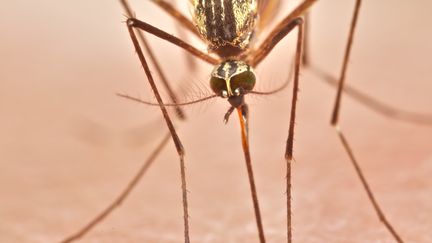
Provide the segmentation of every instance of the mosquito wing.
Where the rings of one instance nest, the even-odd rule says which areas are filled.
[[[257,26],[259,30],[263,30],[266,26],[268,26],[277,14],[280,9],[281,4],[282,0],[259,0],[258,3],[258,11],[259,17],[258,24]]]

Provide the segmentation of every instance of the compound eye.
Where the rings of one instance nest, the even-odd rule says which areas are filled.
[[[210,82],[210,86],[214,93],[218,95],[222,94],[223,89],[224,90],[226,91],[227,89],[226,85],[226,81],[224,79],[216,77],[211,77]]]
[[[237,90],[236,88],[234,92],[235,96],[240,96],[241,93],[240,88],[237,88]]]
[[[256,80],[254,73],[251,71],[246,71],[232,77],[231,80],[231,87],[236,93],[237,91],[236,90],[240,88],[239,92],[240,91],[243,91],[247,93],[247,92],[252,90],[255,84]]]

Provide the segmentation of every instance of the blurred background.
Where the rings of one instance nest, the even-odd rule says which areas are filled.
[[[116,197],[167,132],[159,110],[116,97],[115,93],[121,92],[151,100],[152,95],[124,24],[124,11],[117,1],[11,1],[2,4],[0,11],[0,242],[56,242],[76,231],[104,208]],[[301,77],[295,145],[295,162],[293,170],[294,238],[296,242],[394,242],[378,219],[329,121],[336,91],[311,71],[304,70]],[[407,242],[432,242],[432,178],[432,126],[415,124],[384,117],[349,97],[344,95],[341,114],[341,125],[386,215]],[[229,104],[224,100],[218,99],[186,108],[188,121],[175,123],[185,148],[190,206],[191,239],[195,242],[258,242],[246,171],[241,147],[237,117],[233,116],[227,126],[221,122]],[[432,113],[430,57],[432,53],[431,2],[426,0],[408,1],[364,1],[362,7],[348,73],[347,82],[367,94],[394,107],[421,113]],[[111,215],[84,238],[81,242],[182,242],[182,219],[179,165],[174,146],[170,142],[129,198]],[[251,150],[266,236],[269,242],[285,242],[285,224],[284,151],[288,127],[291,86],[282,93],[269,97],[249,97]],[[311,10],[311,63],[336,77],[339,72],[354,1],[331,0],[318,2]],[[197,60],[196,72],[189,71],[183,50],[150,36],[150,42],[168,77],[185,98],[209,92],[206,87],[212,67]],[[278,46],[258,69],[257,89],[266,90],[276,87],[287,78],[293,51],[293,38],[289,38]],[[138,18],[178,36],[178,26],[169,16],[147,1],[130,0]],[[283,18],[295,5],[295,1],[289,1],[280,10],[276,19]],[[207,49],[190,35],[188,40],[201,50]],[[188,15],[187,1],[177,4]]]

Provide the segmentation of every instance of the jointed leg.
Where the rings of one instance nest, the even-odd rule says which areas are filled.
[[[345,150],[346,150],[352,163],[359,178],[368,196],[368,197],[372,204],[380,220],[385,226],[389,231],[397,242],[402,243],[403,241],[396,231],[390,223],[386,218],[378,203],[375,198],[369,185],[359,165],[347,140],[342,132],[339,127],[336,127],[336,130]]]
[[[374,111],[381,115],[394,119],[416,124],[423,125],[432,126],[432,114],[428,114],[418,113],[401,109],[397,107],[392,107],[392,106],[381,101],[351,86],[347,83],[345,83],[343,89],[344,94],[348,95],[361,104]],[[323,81],[333,87],[338,88],[339,84],[339,79],[325,71],[311,65],[308,69],[310,70],[319,77],[319,80]]]
[[[348,63],[352,47],[353,40],[358,17],[360,9],[361,4],[361,0],[356,0],[356,2],[352,19],[350,27],[349,34],[345,51],[339,82],[336,99],[332,115],[331,124],[335,126],[338,122],[340,107],[341,98],[342,92],[344,85]]]
[[[179,35],[180,39],[184,40],[188,40],[186,35],[185,34],[184,30],[186,29],[190,32],[194,34],[195,36],[200,37],[200,34],[198,33],[196,28],[194,24],[186,17],[180,12],[177,9],[174,5],[170,3],[165,0],[150,0],[159,7],[176,20],[176,21],[181,24],[176,24],[176,27],[178,30]],[[186,55],[185,57],[190,71],[192,71],[196,70],[196,61],[190,55]]]
[[[308,12],[306,12],[304,16],[304,38],[303,49],[302,62],[303,66],[309,66],[310,62],[310,13]]]
[[[289,243],[292,242],[292,238],[291,201],[291,164],[293,160],[293,148],[294,134],[294,130],[296,115],[296,108],[298,92],[299,83],[300,67],[302,59],[303,37],[303,21],[300,17],[299,19],[294,20],[298,29],[298,33],[296,51],[294,71],[293,95],[292,99],[290,119],[289,129],[288,133],[288,137],[286,147],[285,157],[287,164],[286,184],[287,190],[287,239]]]
[[[145,163],[131,181],[128,185],[118,197],[104,210],[97,216],[93,219],[84,227],[74,234],[61,241],[62,242],[71,242],[79,239],[91,230],[104,219],[125,200],[132,190],[136,185],[164,147],[167,143],[171,135],[168,133],[160,144],[152,153]],[[172,102],[177,104],[177,99],[162,70],[146,40],[143,34],[139,31],[138,37],[141,42],[144,46],[150,58],[154,64],[159,75],[166,90],[167,90]],[[120,0],[121,4],[129,17],[132,13],[131,8],[126,0]],[[184,119],[185,117],[183,112],[180,107],[176,107],[176,112],[180,119]],[[184,175],[184,170],[182,170],[182,182]]]
[[[194,72],[197,70],[197,63],[195,58],[187,53],[184,54],[185,58],[188,68],[189,71],[193,73]],[[177,25],[176,23],[175,27],[176,27],[179,38],[188,42],[189,42],[189,37],[186,32],[182,25]],[[193,24],[189,21],[189,23]],[[194,29],[196,29],[195,26]],[[177,0],[176,2],[178,2]],[[195,34],[197,34],[196,32]]]
[[[260,64],[276,45],[279,41],[283,39],[283,37],[287,35],[296,25],[294,20],[304,15],[309,8],[318,1],[316,0],[304,0],[300,5],[295,8],[292,12],[279,23],[263,42],[252,54],[248,61],[251,66],[255,67]]]
[[[258,65],[282,39],[296,27],[298,27],[298,33],[295,58],[293,95],[290,118],[290,122],[286,147],[285,157],[287,164],[286,184],[287,208],[287,242],[292,243],[292,220],[291,216],[292,212],[291,201],[291,163],[293,159],[293,152],[294,130],[296,110],[296,106],[298,91],[300,66],[302,61],[302,55],[304,31],[303,29],[304,21],[300,16],[304,15],[307,10],[317,0],[305,0],[274,29],[264,41],[258,49],[252,54],[252,58],[248,61],[254,66]]]
[[[183,205],[184,229],[185,242],[190,243],[189,236],[188,207],[187,195],[186,182],[185,170],[184,159],[184,149],[182,144],[179,138],[169,115],[163,103],[162,99],[160,95],[153,79],[152,75],[143,53],[141,49],[137,38],[133,29],[136,21],[135,19],[127,19],[127,25],[130,35],[132,41],[141,63],[143,67],[147,77],[150,85],[155,95],[156,99],[160,106],[160,108],[172,137],[174,143],[176,147],[179,158],[180,163],[181,175],[182,193]]]
[[[162,83],[169,96],[172,103],[178,103],[178,99],[169,82],[154,54],[147,41],[143,33],[142,32],[138,32],[137,34],[139,39],[148,55],[150,60],[151,60]],[[130,6],[127,1],[128,0],[120,0],[120,2],[123,8],[126,12],[127,16],[132,16],[132,10]],[[178,106],[174,108],[176,112],[176,114],[179,119],[183,120],[185,119],[185,115],[183,109]]]
[[[136,28],[154,35],[171,43],[178,46],[187,51],[191,54],[210,64],[215,65],[219,63],[219,60],[203,52],[188,44],[180,39],[165,32],[151,25],[134,18],[130,18],[126,21],[128,22],[128,26],[132,28]]]
[[[180,12],[170,3],[164,0],[150,0],[157,5],[163,10],[165,11],[171,16],[178,21],[184,27],[190,31],[194,34],[199,37],[199,33],[197,32],[196,28],[192,22]]]
[[[148,55],[150,60],[153,62],[155,68],[157,73],[159,76],[163,86],[167,92],[170,99],[172,103],[178,103],[178,99],[177,96],[173,90],[167,78],[154,54],[143,33],[142,32],[138,32],[137,34],[139,39]],[[120,0],[120,3],[125,11],[126,11],[127,16],[132,16],[132,10],[127,0]],[[176,112],[177,117],[182,120],[186,119],[183,109],[179,106],[178,106],[174,108]]]
[[[315,0],[304,0],[299,6],[280,22],[264,41],[258,49],[252,54],[252,58],[248,60],[252,66],[258,65],[282,39],[296,27],[298,27],[298,32],[294,71],[294,81],[293,94],[288,135],[286,147],[285,157],[287,164],[286,184],[287,208],[287,242],[292,243],[292,220],[291,216],[292,212],[291,201],[291,163],[293,159],[293,152],[294,130],[296,110],[296,106],[298,91],[300,66],[302,61],[302,55],[304,31],[303,29],[304,21],[300,16],[304,15],[307,10],[317,1]]]
[[[344,84],[347,68],[347,66],[354,36],[354,33],[357,21],[361,3],[361,0],[356,0],[356,2],[349,33],[349,35],[345,52],[339,84],[338,88],[337,95],[332,117],[331,123],[335,128],[342,143],[349,156],[352,163],[355,168],[357,174],[360,179],[363,186],[379,218],[383,223],[392,235],[396,241],[400,243],[404,241],[401,238],[390,223],[385,217],[383,212],[379,206],[367,182],[357,161],[354,156],[352,150],[349,145],[338,124],[339,118],[339,112],[340,108],[341,96]]]
[[[169,133],[164,136],[163,139],[143,165],[138,172],[133,178],[122,192],[111,204],[98,215],[94,218],[85,226],[79,230],[77,232],[62,240],[61,243],[67,243],[72,242],[81,238],[96,226],[103,220],[115,209],[125,200],[130,193],[135,187],[142,177],[146,172],[159,154],[166,145],[170,137],[171,137]]]

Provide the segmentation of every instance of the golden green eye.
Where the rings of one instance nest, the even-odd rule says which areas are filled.
[[[214,93],[218,95],[221,95],[222,93],[222,91],[226,91],[227,89],[226,85],[226,81],[224,79],[215,77],[211,77],[210,82],[210,86]]]
[[[231,80],[231,89],[233,90],[237,90],[235,89],[240,88],[244,91],[242,92],[247,92],[252,90],[255,84],[256,80],[254,73],[251,71],[246,71],[232,77]]]

